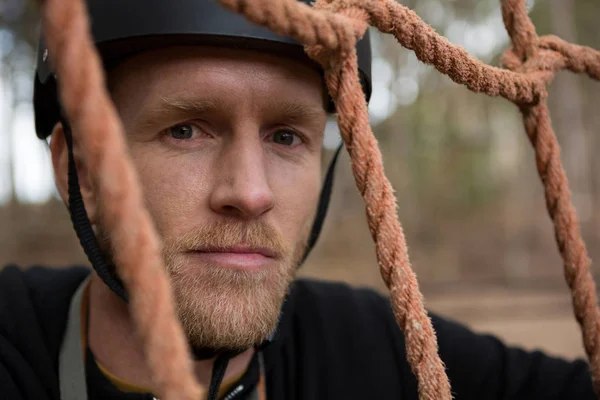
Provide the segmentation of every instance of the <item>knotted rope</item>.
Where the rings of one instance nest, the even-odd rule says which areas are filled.
[[[539,103],[533,104],[518,104],[521,111],[526,132],[535,150],[537,170],[544,185],[545,196],[547,209],[553,222],[557,244],[564,263],[564,275],[571,292],[575,317],[581,327],[585,351],[590,363],[592,379],[596,395],[600,395],[600,311],[597,304],[596,287],[590,268],[591,261],[581,234],[575,209],[572,203],[567,177],[560,160],[560,148],[551,124],[547,101],[547,93],[545,89],[540,95]],[[595,79],[600,79],[600,53],[588,48],[572,45],[554,37],[547,37],[542,45],[528,16],[524,2],[512,0],[502,2],[502,13],[504,22],[513,44],[513,48],[506,51],[504,57],[504,64],[512,70],[535,74],[546,74],[546,79],[550,80],[559,69],[567,68],[576,72],[586,72]]]
[[[600,51],[568,43],[554,36],[538,37],[522,0],[502,0],[503,21],[514,45],[503,56],[505,70],[485,65],[437,33],[409,9],[391,0],[318,0],[312,8],[295,0],[219,0],[223,5],[280,34],[289,36],[304,44],[308,54],[323,65],[328,88],[337,108],[340,131],[349,154],[356,184],[365,201],[369,228],[375,243],[381,274],[390,291],[395,316],[406,337],[407,358],[418,381],[420,399],[451,399],[450,386],[438,353],[437,340],[424,306],[415,275],[410,266],[405,238],[398,218],[393,190],[384,173],[381,153],[368,122],[367,106],[359,83],[355,44],[370,24],[385,33],[393,34],[401,45],[414,51],[418,58],[473,91],[503,97],[517,105],[522,113],[525,129],[535,150],[537,168],[545,189],[546,205],[553,222],[558,247],[564,262],[565,278],[571,290],[575,315],[581,326],[585,349],[589,359],[595,391],[600,394],[600,318],[590,264],[570,195],[566,176],[560,160],[559,146],[551,125],[546,101],[548,85],[558,70],[566,69],[600,79]],[[172,299],[157,249],[157,238],[145,209],[133,167],[125,151],[122,126],[103,86],[103,73],[97,54],[93,48],[82,0],[44,0],[44,27],[52,60],[55,64],[63,105],[82,146],[82,152],[99,185],[108,226],[114,234],[119,271],[132,298],[132,310],[154,379],[157,395],[164,399],[197,399],[201,391],[193,377],[181,329],[173,314]]]

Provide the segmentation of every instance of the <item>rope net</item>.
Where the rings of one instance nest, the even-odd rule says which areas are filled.
[[[398,219],[393,188],[384,173],[381,153],[369,124],[367,105],[359,82],[355,44],[370,25],[394,36],[403,47],[414,51],[418,58],[472,91],[503,97],[516,105],[522,114],[525,130],[535,151],[536,166],[544,188],[547,210],[553,222],[557,244],[564,263],[564,276],[571,291],[574,314],[580,326],[596,395],[600,394],[600,316],[590,263],[560,158],[560,149],[551,124],[547,102],[547,86],[558,71],[565,69],[600,80],[600,51],[568,43],[555,36],[538,37],[523,0],[501,0],[503,20],[513,45],[502,57],[503,69],[486,65],[438,34],[411,10],[391,0],[317,0],[313,7],[293,0],[219,0],[222,5],[279,34],[289,36],[304,44],[307,54],[323,66],[328,89],[336,105],[340,132],[349,155],[356,184],[365,201],[369,228],[375,244],[381,275],[390,291],[395,317],[406,338],[407,358],[418,381],[419,399],[452,399],[450,384],[439,356],[436,336],[424,306],[416,277],[410,265],[405,238]],[[153,377],[155,394],[164,400],[203,398],[207,392],[195,381],[189,350],[181,327],[175,316],[173,300],[158,249],[158,238],[144,204],[140,186],[131,161],[127,154],[122,124],[105,88],[103,71],[89,31],[87,12],[82,0],[42,0],[42,24],[57,79],[61,101],[99,191],[106,226],[113,235],[118,272],[130,294],[130,307]]]

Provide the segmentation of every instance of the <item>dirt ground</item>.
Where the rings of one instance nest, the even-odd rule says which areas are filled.
[[[531,350],[540,349],[551,355],[569,358],[585,357],[580,330],[572,312],[570,299],[566,293],[557,293],[550,290],[537,291],[523,290],[496,289],[487,291],[474,291],[470,293],[425,294],[429,309],[443,315],[464,323],[477,332],[491,333],[503,339],[506,343]]]
[[[571,359],[585,357],[579,326],[576,321],[572,309],[570,293],[565,283],[559,280],[540,283],[534,287],[529,284],[518,287],[511,287],[498,283],[464,284],[422,287],[426,307],[429,311],[464,324],[476,332],[495,335],[509,345],[532,350],[541,350],[551,355]],[[330,269],[325,271],[317,266],[310,266],[301,273],[306,276],[316,276],[327,279],[344,281],[354,285],[372,287],[386,294],[386,289],[379,275],[371,269],[353,269],[351,276],[340,269]]]

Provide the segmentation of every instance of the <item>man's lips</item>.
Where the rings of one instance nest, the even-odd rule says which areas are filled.
[[[273,250],[266,247],[254,247],[243,245],[237,245],[235,246],[227,247],[223,248],[209,247],[198,248],[193,250],[194,252],[209,253],[222,253],[245,254],[258,254],[267,257],[271,258],[275,257],[275,253]]]
[[[212,248],[208,247],[191,250],[189,254],[195,258],[208,263],[224,267],[243,269],[245,270],[252,269],[259,269],[274,261],[275,257],[275,252],[267,248],[259,248],[240,245],[224,248]]]

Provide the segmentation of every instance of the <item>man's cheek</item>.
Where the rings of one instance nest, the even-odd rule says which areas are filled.
[[[301,235],[307,230],[306,226],[312,226],[312,222],[317,205],[318,195],[312,195],[311,192],[314,191],[318,193],[318,188],[307,185],[303,191],[292,191],[292,186],[289,187],[285,200],[282,199],[282,206],[281,208],[285,210],[284,222],[290,232],[296,232],[296,234]]]
[[[173,221],[174,218],[177,218],[177,210],[182,208],[175,203],[179,203],[173,197],[173,192],[163,185],[147,182],[144,185],[144,197],[147,209],[151,217],[158,232],[162,237],[169,229],[169,221]]]
[[[174,180],[167,183],[156,184],[149,187],[146,198],[149,211],[160,234],[164,236],[171,236],[185,233],[202,221],[207,212],[204,205],[206,196],[201,189],[201,183],[197,183],[191,179],[180,182]]]

